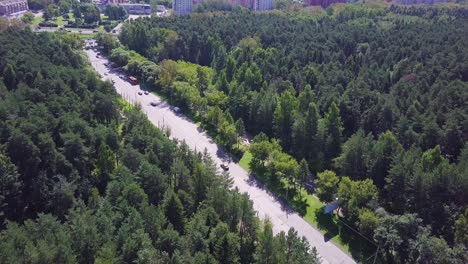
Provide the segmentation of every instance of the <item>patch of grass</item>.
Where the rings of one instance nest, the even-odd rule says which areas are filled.
[[[79,38],[82,39],[95,38],[95,34],[78,34]]]
[[[244,152],[244,154],[239,162],[239,165],[244,169],[247,171],[249,171],[249,164],[252,159],[252,154],[248,150]]]
[[[44,22],[44,18],[41,16],[35,16],[33,21],[31,25],[34,29],[35,28],[41,23]]]
[[[118,96],[117,101],[124,112],[127,111],[131,110],[133,107],[132,105],[123,98]]]
[[[63,19],[64,18],[60,16],[56,18],[51,21],[56,24],[60,27],[62,27],[65,23]]]
[[[281,179],[282,190],[280,190],[268,187],[278,198],[290,206],[293,210],[297,212],[310,224],[319,230],[323,234],[323,238],[326,242],[330,240],[336,245],[359,262],[368,263],[370,256],[375,253],[376,248],[374,244],[368,241],[349,227],[349,223],[347,224],[335,214],[324,214],[325,203],[321,202],[315,195],[309,193],[301,187],[292,198],[291,194],[295,191],[286,179]],[[239,163],[242,168],[249,170],[249,163],[252,158],[252,154],[247,150]],[[289,187],[289,197],[284,193]]]
[[[322,203],[315,195],[307,193],[304,189],[301,189],[301,195],[306,201],[307,207],[306,214],[302,217],[309,223],[320,230],[324,235],[324,240],[330,240],[344,251],[360,262],[364,262],[369,261],[369,257],[374,253],[376,249],[375,245],[357,233],[349,227],[350,223],[345,223],[343,219],[339,218],[335,213],[331,214],[325,214],[324,211],[325,203]]]

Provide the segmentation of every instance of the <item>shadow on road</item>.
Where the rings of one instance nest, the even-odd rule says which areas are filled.
[[[218,158],[222,160],[222,162],[226,163],[230,163],[231,159],[227,153],[220,147],[218,146],[217,148],[216,155]]]
[[[281,208],[281,210],[287,214],[288,215],[297,212],[301,215],[303,215],[302,213],[306,211],[307,209],[307,205],[306,203],[302,203],[303,207],[303,209],[302,209],[293,202],[294,208],[292,208],[284,198],[276,195],[276,194],[270,191],[262,181],[256,178],[253,174],[249,173],[249,177],[246,181],[246,182],[249,186],[256,187],[266,192],[273,197],[274,200],[280,204]]]
[[[249,178],[246,181],[249,186],[251,186],[259,188],[263,190],[265,190],[264,188],[264,184],[258,180],[251,174],[249,174]]]

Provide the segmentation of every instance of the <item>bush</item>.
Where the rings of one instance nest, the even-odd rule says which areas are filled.
[[[43,22],[38,24],[40,25],[38,26],[45,27],[58,27],[58,25],[52,22]]]

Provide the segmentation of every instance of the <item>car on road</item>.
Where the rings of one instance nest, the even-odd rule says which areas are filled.
[[[142,92],[138,92],[138,95],[143,95],[143,93]]]
[[[103,74],[107,76],[108,74],[109,73],[105,73]]]
[[[229,171],[229,166],[225,164],[221,164],[220,167],[225,171]]]
[[[129,76],[128,79],[128,80],[132,85],[136,85],[139,84],[138,80],[137,78],[133,76]]]
[[[150,93],[148,91],[144,91],[144,94],[147,95]]]
[[[153,101],[149,103],[151,104],[150,105],[154,107],[157,106],[157,102]]]

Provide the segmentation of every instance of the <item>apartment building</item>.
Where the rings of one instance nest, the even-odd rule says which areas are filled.
[[[191,13],[193,9],[193,0],[173,0],[173,9],[176,15],[186,15]]]
[[[27,0],[0,0],[0,16],[8,16],[17,13],[23,12],[28,10],[28,5]]]

